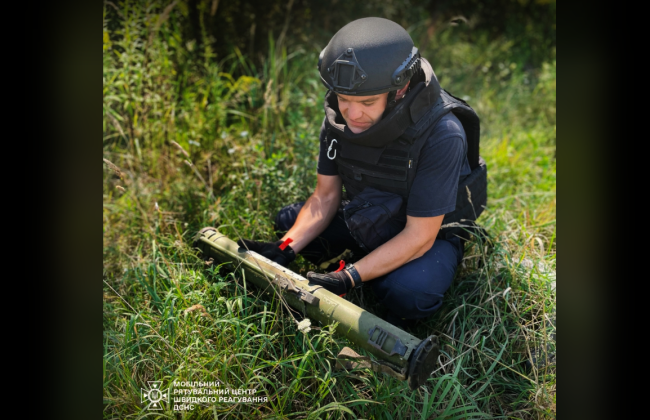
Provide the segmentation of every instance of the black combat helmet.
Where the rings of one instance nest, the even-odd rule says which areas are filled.
[[[327,88],[337,93],[356,96],[367,96],[400,90],[420,68],[420,55],[407,31],[396,23],[382,18],[370,17],[353,21],[339,30],[320,54],[318,67],[322,81]]]

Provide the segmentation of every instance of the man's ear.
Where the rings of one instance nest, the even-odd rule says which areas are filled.
[[[395,100],[398,100],[402,98],[406,92],[409,86],[410,82],[410,79],[405,86],[396,92],[396,95]]]

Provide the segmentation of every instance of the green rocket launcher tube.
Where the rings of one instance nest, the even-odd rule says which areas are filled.
[[[272,292],[271,288],[280,293],[289,306],[313,320],[317,320],[324,325],[338,322],[337,332],[379,359],[371,364],[373,370],[386,373],[398,379],[408,381],[409,387],[413,390],[423,384],[435,367],[439,353],[437,337],[433,335],[422,340],[400,329],[365,310],[317,285],[310,284],[307,279],[254,252],[241,248],[233,241],[214,228],[208,227],[201,230],[195,238],[194,246],[202,252],[205,259],[211,258],[222,263],[232,262],[238,264],[245,274],[245,278],[263,291]]]

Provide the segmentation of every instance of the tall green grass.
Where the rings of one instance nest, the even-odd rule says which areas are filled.
[[[238,50],[226,57],[215,56],[207,43],[185,42],[180,27],[188,12],[182,1],[171,8],[155,3],[129,2],[105,6],[103,69],[103,152],[105,163],[103,195],[104,274],[103,319],[104,326],[103,393],[105,418],[363,418],[373,419],[430,418],[555,418],[555,314],[556,199],[555,60],[538,69],[523,69],[509,54],[515,39],[464,43],[450,27],[433,37],[423,54],[432,64],[443,86],[475,107],[482,120],[482,154],[489,166],[489,205],[479,220],[495,238],[492,251],[470,243],[461,268],[439,312],[410,331],[420,337],[438,334],[442,347],[438,367],[425,386],[411,393],[406,383],[365,370],[340,372],[333,369],[333,358],[342,346],[355,346],[334,334],[328,325],[303,334],[274,298],[257,294],[237,271],[231,273],[200,260],[191,248],[191,238],[202,226],[220,226],[224,233],[263,240],[272,238],[272,218],[283,205],[308,198],[316,183],[316,158],[324,92],[315,69],[319,46],[290,46],[270,33],[265,63],[257,66]],[[233,388],[256,388],[268,403],[200,405],[181,415],[168,410],[153,414],[140,402],[140,389],[150,381],[219,381]],[[358,291],[349,299],[381,315],[369,293]],[[311,267],[300,257],[291,268],[304,273]],[[410,28],[415,39],[422,39],[421,25]]]

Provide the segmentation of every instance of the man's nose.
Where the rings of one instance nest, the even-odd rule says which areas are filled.
[[[348,111],[348,118],[349,118],[353,120],[358,120],[362,118],[363,114],[363,108],[361,104],[356,103],[352,102],[349,106]]]

